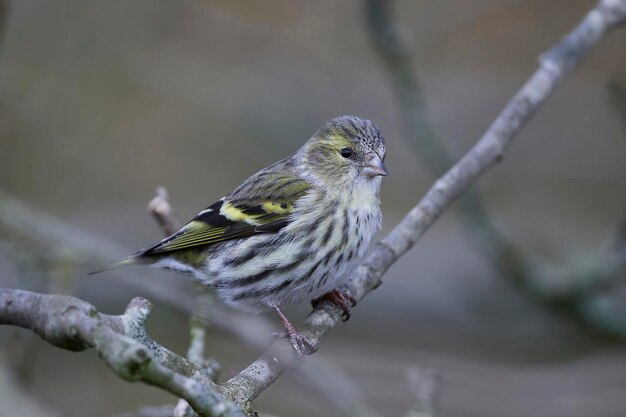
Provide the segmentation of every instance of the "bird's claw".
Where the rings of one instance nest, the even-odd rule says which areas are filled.
[[[344,322],[348,321],[351,316],[351,308],[356,305],[356,299],[346,292],[336,289],[334,289],[329,292],[311,301],[313,308],[320,304],[324,301],[329,301],[334,304],[342,310],[342,315],[341,317]]]
[[[317,342],[311,341],[298,331],[296,327],[288,320],[278,305],[274,305],[273,307],[285,327],[286,331],[272,334],[276,337],[289,337],[290,340],[296,352],[300,355],[309,355],[314,353],[318,350]]]
[[[310,355],[314,353],[318,350],[318,346],[316,342],[311,341],[308,339],[301,333],[297,331],[285,331],[281,332],[274,332],[272,335],[277,338],[289,338],[294,349],[299,355]]]

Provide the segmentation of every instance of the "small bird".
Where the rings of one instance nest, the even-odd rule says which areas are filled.
[[[326,299],[338,305],[347,319],[355,299],[337,289],[366,254],[381,223],[380,198],[381,177],[388,174],[384,164],[385,142],[378,128],[370,121],[351,116],[343,116],[331,119],[294,154],[273,164],[251,176],[233,191],[201,212],[178,231],[157,244],[119,261],[113,266],[142,264],[191,274],[200,284],[213,290],[221,300],[238,309],[254,312],[274,309],[286,328],[286,334],[299,354],[309,354],[317,349],[289,322],[280,308],[309,299],[314,305]]]

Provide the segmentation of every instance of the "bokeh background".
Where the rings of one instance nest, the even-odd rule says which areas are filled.
[[[255,171],[295,151],[325,120],[346,113],[375,120],[387,139],[389,175],[383,185],[384,235],[420,198],[435,178],[415,149],[386,70],[373,45],[361,1],[125,1],[2,1],[0,60],[0,227],[0,286],[78,295],[107,313],[118,314],[133,296],[146,296],[156,304],[148,326],[155,339],[183,355],[186,351],[188,314],[174,304],[150,297],[152,292],[124,282],[130,276],[168,294],[193,299],[194,284],[173,273],[132,269],[87,278],[84,273],[103,264],[77,252],[76,247],[101,248],[103,257],[113,259],[162,238],[145,208],[157,184],[167,186],[177,217],[187,220]],[[280,416],[325,416],[362,415],[402,416],[416,403],[415,389],[407,379],[407,369],[436,369],[439,383],[435,397],[437,416],[625,416],[626,408],[625,294],[621,271],[614,271],[575,312],[546,304],[496,271],[452,207],[384,277],[384,284],[359,304],[350,320],[323,339],[319,353],[299,372],[287,373],[255,402],[259,410]],[[601,262],[615,246],[626,210],[626,110],[618,105],[626,80],[626,30],[609,35],[532,120],[502,162],[478,186],[495,226],[543,271],[553,271],[562,281],[538,286],[549,290],[579,278],[578,271]],[[454,159],[460,157],[478,138],[536,65],[538,56],[571,29],[596,2],[589,0],[397,0],[396,21],[413,63],[429,120]],[[26,331],[2,327],[0,336],[0,408],[2,416],[110,416],[147,405],[173,403],[176,399],[160,390],[122,381],[105,368],[94,352],[72,353],[53,348]],[[269,341],[269,331],[250,345],[226,329],[214,328],[207,342],[207,354],[221,360],[223,379],[232,376],[260,354]],[[327,380],[339,388],[325,391],[307,382],[306,374]],[[63,227],[64,240],[47,239],[52,224]],[[310,309],[303,305],[288,311],[299,323]],[[333,370],[337,375],[320,375],[320,369]]]

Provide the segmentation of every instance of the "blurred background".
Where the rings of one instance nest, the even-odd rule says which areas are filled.
[[[473,145],[535,67],[539,56],[573,27],[596,2],[591,0],[398,0],[390,19],[403,50],[399,61],[387,60],[370,22],[363,1],[126,1],[2,1],[0,79],[0,286],[75,295],[92,303],[102,312],[118,315],[133,296],[145,296],[155,304],[148,329],[157,341],[183,355],[187,349],[188,307],[196,288],[181,275],[138,268],[86,277],[85,273],[161,238],[161,232],[144,209],[157,185],[167,186],[176,216],[185,221],[262,167],[293,152],[329,118],[347,113],[374,120],[387,139],[389,176],[383,186],[384,233],[392,228],[433,183],[437,170],[420,150],[420,129],[426,129],[454,161]],[[383,285],[362,301],[347,324],[338,326],[322,340],[320,350],[300,371],[285,375],[255,402],[258,410],[280,416],[331,416],[364,415],[403,416],[419,402],[414,375],[437,373],[433,400],[436,416],[626,416],[626,289],[621,255],[625,254],[623,226],[626,215],[626,29],[606,38],[529,124],[498,167],[488,173],[477,187],[493,228],[486,239],[507,242],[524,261],[521,277],[486,245],[472,218],[455,204],[385,276]],[[27,331],[3,327],[0,336],[0,416],[110,416],[149,405],[173,404],[176,398],[158,389],[122,381],[107,369],[94,352],[72,353],[54,348]],[[248,331],[215,325],[207,341],[206,354],[221,361],[223,381],[245,367],[269,345],[269,330],[253,323]],[[418,127],[407,121],[418,113],[405,112],[407,87],[419,93]],[[414,86],[395,85],[393,66],[407,64]],[[298,324],[311,309],[302,305],[288,312]],[[279,327],[273,315],[263,318]]]

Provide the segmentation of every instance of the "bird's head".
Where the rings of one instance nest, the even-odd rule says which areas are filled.
[[[384,139],[376,125],[370,121],[351,116],[341,116],[328,121],[304,146],[301,150],[301,154],[308,170],[327,184],[339,186],[345,186],[356,181],[362,181],[380,183],[380,177],[388,174],[383,162],[386,152]]]

